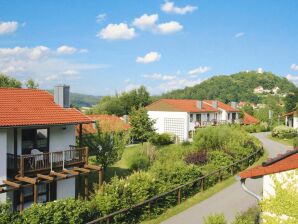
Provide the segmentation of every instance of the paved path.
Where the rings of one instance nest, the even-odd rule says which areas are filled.
[[[245,211],[250,207],[256,204],[256,200],[251,196],[244,192],[242,189],[239,180],[237,182],[228,187],[209,198],[202,202],[178,214],[163,222],[163,224],[202,224],[204,217],[216,213],[224,213],[228,222],[232,221],[237,213]],[[258,133],[254,134],[263,144],[264,148],[269,152],[269,157],[275,157],[277,154],[286,152],[288,150],[292,149],[291,147],[271,140],[267,138],[268,133]],[[246,182],[246,186],[251,190],[257,193],[257,194],[261,194],[262,190],[262,179],[260,178],[255,180],[249,179]]]

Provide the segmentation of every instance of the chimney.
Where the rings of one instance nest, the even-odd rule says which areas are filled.
[[[214,100],[212,102],[212,107],[216,109],[218,108],[218,101]]]
[[[70,86],[66,85],[58,85],[54,87],[54,102],[64,108],[69,108],[70,106]]]
[[[235,109],[237,109],[238,104],[236,103],[238,102],[231,102],[231,107]]]
[[[203,101],[199,100],[197,102],[197,107],[198,109],[202,109],[203,107]]]

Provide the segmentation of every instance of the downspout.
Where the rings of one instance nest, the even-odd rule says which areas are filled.
[[[241,186],[245,192],[246,192],[252,196],[257,199],[258,203],[259,202],[262,200],[261,196],[258,195],[251,191],[246,187],[245,182],[246,179],[242,179],[240,180],[241,182]]]

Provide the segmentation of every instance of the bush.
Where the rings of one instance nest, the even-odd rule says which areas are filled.
[[[191,153],[186,155],[185,159],[184,159],[187,164],[202,165],[206,163],[207,161],[207,153],[204,151],[198,151],[200,152]]]
[[[293,140],[293,147],[296,149],[298,149],[298,137],[295,137]]]
[[[232,224],[258,224],[259,222],[258,218],[259,218],[260,211],[258,207],[251,207],[246,211],[242,213],[236,215],[235,219]]]
[[[204,218],[204,224],[227,224],[226,219],[225,221],[225,216],[222,214],[216,214],[209,216],[206,218]]]
[[[174,136],[168,133],[164,133],[160,134],[156,133],[154,135],[153,134],[149,140],[149,142],[156,146],[161,146],[168,145],[174,143]]]
[[[283,126],[278,126],[273,129],[272,133],[272,137],[276,137],[282,139],[291,139],[297,136],[298,134],[297,130],[293,128],[282,125]]]
[[[147,170],[150,165],[150,158],[143,152],[139,151],[139,152],[132,156],[133,157],[128,158],[128,167],[132,170],[138,171],[139,170]]]
[[[9,223],[14,224],[21,223],[21,222],[20,218],[19,213],[13,212],[11,212],[11,208],[9,204],[7,203],[1,203],[0,201],[0,224],[4,224]]]

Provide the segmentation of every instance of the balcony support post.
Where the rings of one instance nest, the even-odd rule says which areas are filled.
[[[87,200],[89,195],[87,194],[89,193],[88,186],[89,185],[88,180],[88,176],[89,176],[86,172],[84,175],[85,183],[85,187],[84,185],[85,189],[84,188],[85,192],[84,191],[85,195],[84,193],[85,199],[86,200]]]
[[[20,198],[19,202],[20,200],[19,207],[19,209],[21,213],[24,209],[24,196],[23,189],[22,188],[18,189],[20,190]]]
[[[79,147],[82,147],[82,125],[80,122],[79,127]]]
[[[38,185],[36,184],[34,184],[33,187],[34,200],[34,204],[38,203],[37,202],[38,192]]]

